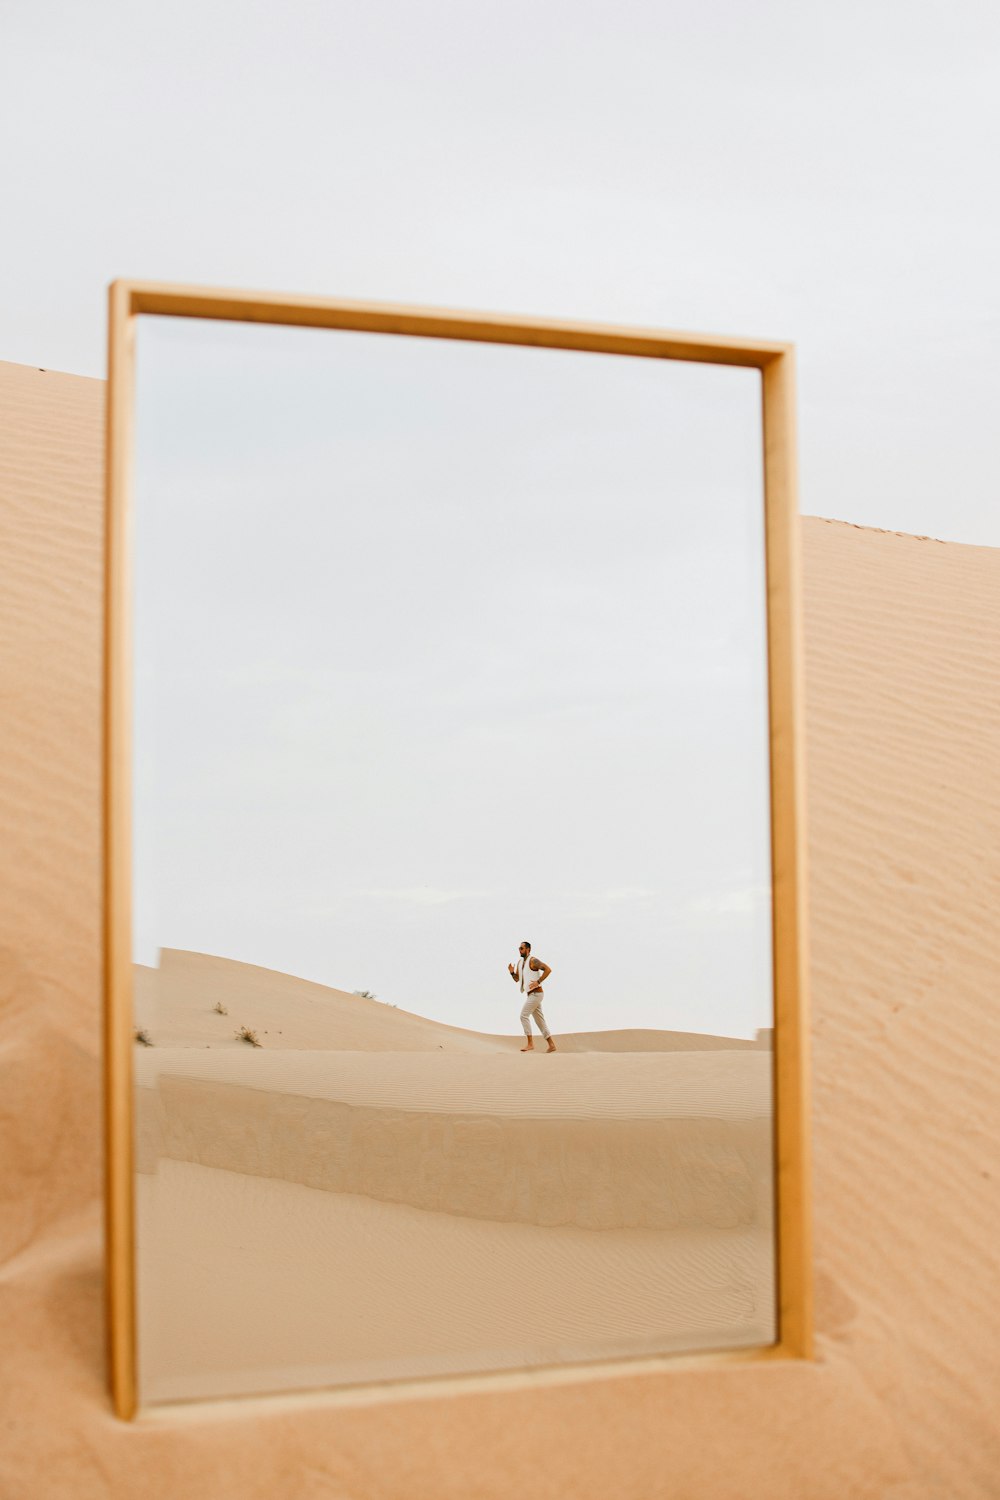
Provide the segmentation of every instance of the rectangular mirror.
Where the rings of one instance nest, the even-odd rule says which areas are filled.
[[[785,346],[117,283],[112,292],[109,488],[108,777],[108,1210],[112,1369],[118,1411],[195,1399],[607,1365],[627,1370],[680,1353],[757,1357],[807,1353],[800,777],[798,768],[790,353]]]

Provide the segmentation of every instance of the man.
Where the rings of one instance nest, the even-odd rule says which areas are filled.
[[[531,1029],[532,1014],[540,1031],[547,1042],[547,1053],[556,1052],[556,1046],[547,1026],[542,1009],[543,985],[551,972],[551,967],[530,954],[531,944],[525,940],[519,946],[519,959],[517,965],[509,964],[507,969],[525,996],[521,1011],[521,1022],[528,1042],[520,1051],[525,1052],[535,1050]]]

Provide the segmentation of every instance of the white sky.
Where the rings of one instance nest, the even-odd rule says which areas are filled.
[[[511,0],[495,5],[454,1],[173,0],[169,7],[100,0],[7,0],[0,10],[1,268],[7,293],[0,332],[0,358],[94,374],[103,373],[105,285],[119,275],[509,310],[793,339],[800,349],[802,510],[880,526],[1000,546],[998,207],[1000,10],[994,0],[840,0],[834,3]]]
[[[802,510],[946,539],[1000,545],[1000,213],[998,209],[1000,10],[994,0],[711,3],[547,0],[306,3],[302,0],[176,0],[168,7],[105,1],[7,0],[0,10],[0,118],[3,122],[0,358],[97,375],[104,372],[105,285],[117,275],[533,313],[790,339],[799,347]],[[387,988],[360,961],[357,983]]]
[[[558,1031],[642,1026],[745,1035],[771,1023],[767,755],[759,375],[753,371],[431,341],[143,318],[140,326],[137,452],[137,957],[153,964],[160,946],[199,948],[356,989],[451,1023],[492,1031],[516,1030],[519,999],[504,970],[523,936],[552,967],[547,1016]]]

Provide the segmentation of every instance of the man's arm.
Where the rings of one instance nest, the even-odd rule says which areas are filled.
[[[530,962],[529,966],[532,971],[536,973],[541,972],[533,987],[541,987],[545,982],[552,971],[550,967],[545,962],[533,957]]]

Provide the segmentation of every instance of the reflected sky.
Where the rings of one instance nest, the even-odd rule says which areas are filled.
[[[771,1022],[766,692],[759,376],[754,371],[529,349],[144,317],[139,321],[136,465],[136,959],[153,964],[160,946],[198,949],[284,970],[482,1031],[517,1031],[517,1002],[504,968],[524,936],[553,968],[546,1005],[554,1031],[643,1026],[747,1036]]]

